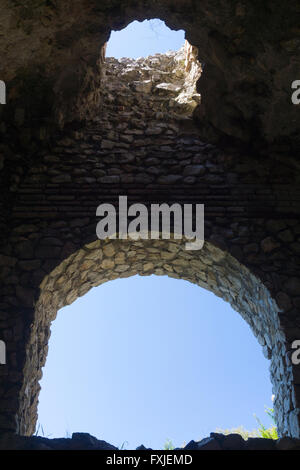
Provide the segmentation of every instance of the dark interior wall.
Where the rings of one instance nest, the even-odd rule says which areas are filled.
[[[135,274],[167,275],[188,280],[208,289],[230,302],[249,324],[271,362],[271,378],[274,387],[276,416],[280,435],[299,436],[299,371],[291,363],[292,342],[299,337],[299,222],[297,216],[300,207],[297,195],[298,178],[291,170],[257,161],[233,151],[229,154],[181,130],[167,139],[159,135],[148,137],[139,128],[139,138],[127,148],[122,138],[132,134],[115,132],[112,142],[107,139],[112,129],[104,130],[104,123],[98,127],[83,128],[83,137],[78,131],[67,134],[50,149],[40,155],[39,165],[32,168],[18,187],[13,211],[10,215],[10,233],[0,252],[1,295],[0,300],[1,313],[0,336],[7,343],[7,365],[1,366],[2,386],[0,390],[1,429],[30,436],[35,428],[41,368],[46,360],[50,322],[55,318],[57,310],[87,292],[90,288],[108,280]],[[118,207],[118,196],[126,194],[130,203],[143,202],[149,209],[151,203],[199,203],[205,205],[205,246],[199,251],[189,252],[184,249],[181,242],[170,244],[164,241],[96,241],[96,209],[99,203],[108,202]],[[124,121],[120,112],[115,117],[115,122],[106,122],[114,129]],[[175,122],[168,122],[164,130],[174,129]],[[158,172],[153,174],[153,161]]]
[[[0,221],[1,335],[8,345],[8,365],[0,368],[0,429],[31,435],[35,424],[41,366],[46,356],[49,322],[66,293],[58,288],[61,283],[80,295],[85,292],[90,258],[83,259],[82,249],[95,240],[95,204],[105,199],[114,202],[121,192],[131,195],[132,202],[166,201],[204,203],[207,208],[205,234],[211,250],[204,261],[193,259],[198,270],[187,274],[186,254],[178,259],[165,246],[161,246],[153,270],[176,274],[211,289],[233,303],[236,292],[236,308],[243,314],[246,305],[249,319],[259,304],[264,318],[273,319],[268,328],[258,320],[255,327],[266,355],[272,359],[271,375],[275,384],[277,399],[275,403],[280,433],[299,437],[300,374],[290,363],[291,341],[299,337],[299,200],[296,151],[299,145],[299,108],[291,103],[291,82],[299,77],[298,2],[291,0],[287,6],[278,1],[148,1],[66,1],[26,0],[22,2],[6,0],[0,9],[1,55],[1,79],[7,83],[7,105],[0,107],[0,165],[2,196]],[[139,149],[118,162],[111,147],[99,149],[100,142],[109,140],[104,118],[99,136],[85,121],[96,117],[103,94],[103,65],[100,52],[112,29],[123,29],[131,20],[160,17],[173,29],[185,29],[188,41],[199,49],[199,59],[206,65],[197,87],[202,96],[202,104],[194,113],[194,137],[174,133],[168,161],[158,150],[160,137],[151,136],[155,165],[138,155]],[[104,279],[123,274],[115,266],[129,266],[128,271],[143,273],[139,258],[123,263],[115,261],[115,248],[105,265]],[[239,297],[238,276],[242,269],[249,281],[247,295]],[[153,260],[145,246],[140,246],[137,254],[151,264]],[[236,286],[218,283],[222,273],[224,279],[234,273]],[[75,256],[67,265],[70,269],[64,279],[61,272],[69,256]],[[206,268],[204,280],[199,273],[202,263]],[[84,277],[72,278],[73,269]],[[193,165],[196,175],[189,174]]]

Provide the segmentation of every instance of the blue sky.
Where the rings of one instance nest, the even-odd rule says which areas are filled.
[[[218,428],[230,428],[242,425],[249,430],[257,427],[254,412],[267,426],[271,424],[263,408],[270,407],[272,390],[268,369],[269,363],[262,354],[262,350],[246,322],[225,302],[211,293],[186,281],[172,279],[164,276],[133,277],[115,280],[93,289],[70,306],[61,309],[52,325],[48,356],[41,383],[39,410],[39,434],[51,437],[65,437],[73,432],[86,432],[117,446],[133,449],[142,443],[155,449],[161,449],[168,438],[177,447],[192,439],[199,440]],[[138,57],[179,48],[184,40],[184,32],[170,32],[158,19],[153,22],[134,23],[120,33],[113,33],[106,55]]]
[[[131,23],[124,29],[118,32],[112,32],[107,46],[106,55],[108,57],[112,56],[116,58],[126,57],[130,57],[134,58],[143,57],[157,53],[164,53],[170,50],[177,50],[184,44],[185,38],[184,30],[174,31],[166,27],[165,23],[157,19],[153,19],[153,20],[141,22],[135,21]]]

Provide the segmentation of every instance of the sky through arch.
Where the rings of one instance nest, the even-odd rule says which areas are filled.
[[[242,425],[251,430],[257,425],[253,413],[264,419],[264,405],[270,406],[271,386],[268,374],[268,361],[264,358],[261,348],[246,322],[225,302],[211,293],[186,281],[157,276],[135,277],[110,281],[92,290],[73,304],[60,310],[57,318],[53,323],[48,356],[41,385],[39,412],[39,422],[43,427],[45,435],[51,434],[51,437],[65,436],[74,432],[88,432],[117,446],[126,441],[131,449],[143,443],[154,448],[161,448],[168,437],[178,446],[191,439],[200,439],[218,427],[230,428]]]

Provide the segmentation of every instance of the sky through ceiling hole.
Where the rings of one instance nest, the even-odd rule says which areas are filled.
[[[158,53],[165,53],[170,50],[174,51],[178,50],[184,45],[185,37],[185,32],[182,30],[174,31],[167,27],[164,22],[158,19],[153,19],[151,20],[146,20],[142,22],[134,21],[121,31],[112,31],[110,38],[107,45],[106,56],[118,58],[127,57],[135,59]]]

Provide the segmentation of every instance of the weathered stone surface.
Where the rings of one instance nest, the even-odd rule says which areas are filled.
[[[135,91],[142,93],[150,93],[152,89],[152,84],[151,80],[145,80],[143,81],[133,81],[133,86]]]
[[[7,433],[0,436],[0,450],[116,450],[118,449],[114,446],[96,438],[87,433],[73,433],[71,439],[67,438],[63,438],[49,439],[47,438],[34,436],[29,438],[22,436],[18,436],[11,433]]]
[[[279,292],[276,296],[276,300],[278,305],[280,309],[288,311],[292,306],[291,297],[283,292]]]
[[[284,437],[279,439],[276,441],[276,449],[279,450],[291,450],[295,449],[296,450],[300,450],[300,439],[295,439],[288,437]]]
[[[268,253],[274,250],[275,249],[280,247],[280,243],[276,242],[272,237],[268,237],[263,240],[262,240],[261,244],[262,248],[265,253]]]
[[[198,443],[193,440],[192,440],[183,448],[186,450],[198,450]]]
[[[29,437],[21,436],[11,433],[2,433],[0,437],[0,450],[97,450],[116,451],[121,450],[103,440],[99,440],[87,433],[73,433],[71,438],[56,438],[52,439],[36,436]],[[205,438],[198,442],[191,440],[185,447],[173,449],[176,451],[184,451],[207,450],[213,451],[218,450],[270,450],[300,450],[300,439],[282,438],[275,441],[269,439],[255,438],[250,438],[244,441],[241,436],[236,434],[226,435],[211,433],[211,437]],[[151,451],[154,449],[141,445],[135,450],[147,450]]]
[[[245,450],[275,450],[276,448],[276,441],[271,439],[265,439],[261,438],[249,437],[245,443]]]
[[[288,293],[292,295],[300,295],[300,278],[292,277],[285,283],[285,287]]]
[[[198,442],[197,445],[198,450],[211,450],[209,451],[221,450],[221,447],[219,443],[216,439],[212,437],[207,437],[209,438],[205,438]]]
[[[183,173],[184,176],[196,176],[201,175],[205,173],[205,167],[202,165],[188,165],[190,166],[186,166]]]
[[[222,441],[222,449],[225,450],[243,450],[245,447],[245,440],[238,434],[230,434],[224,437],[226,438]]]

